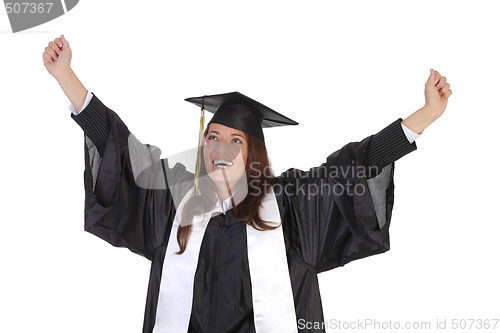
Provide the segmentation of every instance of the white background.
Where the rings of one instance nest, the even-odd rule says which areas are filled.
[[[326,321],[375,319],[381,322],[434,322],[446,319],[449,333],[452,319],[488,319],[500,317],[498,182],[498,78],[500,66],[498,6],[492,1],[368,1],[142,1],[109,1],[83,0],[68,14],[25,32],[12,34],[5,11],[0,9],[0,90],[1,198],[0,203],[1,309],[0,332],[141,332],[150,262],[126,250],[114,248],[83,230],[83,133],[70,117],[67,98],[42,64],[42,53],[48,42],[64,33],[73,50],[72,67],[85,86],[119,114],[140,141],[160,146],[166,156],[197,145],[199,110],[182,100],[188,97],[239,90],[299,122],[300,126],[265,130],[266,140],[276,174],[290,167],[306,169],[320,164],[328,155],[350,141],[357,141],[378,131],[399,117],[404,118],[424,104],[424,84],[432,67],[447,77],[453,91],[445,114],[417,139],[418,149],[396,163],[396,200],[392,218],[391,251],[319,275]]]

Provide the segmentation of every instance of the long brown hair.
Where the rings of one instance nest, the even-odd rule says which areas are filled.
[[[244,133],[248,145],[247,154],[247,159],[245,167],[247,184],[248,184],[248,193],[244,199],[238,204],[233,209],[236,218],[241,221],[261,231],[274,229],[278,227],[269,225],[266,221],[262,220],[258,214],[261,202],[264,197],[274,183],[275,177],[271,169],[266,147],[264,141],[248,133]],[[191,232],[191,222],[194,216],[198,215],[211,211],[215,206],[217,198],[214,185],[209,177],[201,177],[199,181],[199,188],[202,195],[198,196],[193,195],[186,203],[182,212],[181,222],[178,228],[177,235],[177,240],[180,250],[175,254],[181,254],[185,251]],[[206,170],[203,157],[201,158],[202,170]],[[204,134],[206,138],[208,131],[208,126]]]

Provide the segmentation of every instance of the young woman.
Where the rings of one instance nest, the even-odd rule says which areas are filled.
[[[425,86],[425,105],[403,121],[399,118],[378,133],[358,142],[349,143],[329,156],[324,164],[305,172],[293,168],[276,177],[270,172],[262,127],[295,123],[240,93],[205,96],[187,100],[215,113],[204,134],[204,142],[198,156],[199,168],[195,175],[180,164],[171,167],[166,159],[159,159],[159,150],[153,146],[141,144],[117,115],[82,85],[70,67],[71,49],[63,36],[49,43],[43,54],[44,66],[57,80],[72,104],[73,118],[85,132],[85,229],[116,246],[124,246],[152,261],[143,332],[325,332],[311,323],[323,323],[323,317],[317,274],[357,259],[387,251],[389,247],[388,231],[393,204],[393,169],[395,160],[416,149],[415,138],[444,112],[451,91],[445,77],[432,70]]]

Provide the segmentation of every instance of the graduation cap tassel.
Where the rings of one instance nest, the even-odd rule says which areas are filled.
[[[200,127],[199,134],[198,150],[197,157],[196,169],[195,178],[195,192],[196,196],[201,195],[201,191],[199,189],[199,180],[201,165],[203,136],[204,132],[204,127],[205,113],[204,104],[203,102],[201,109]]]

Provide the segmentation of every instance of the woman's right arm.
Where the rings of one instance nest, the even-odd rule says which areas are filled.
[[[78,112],[82,109],[87,94],[87,90],[75,74],[70,66],[72,56],[72,52],[68,42],[66,40],[62,34],[61,37],[51,41],[45,49],[42,56],[46,69],[57,81],[72,104]]]
[[[160,152],[156,147],[140,143],[130,132],[128,128],[116,113],[99,100],[95,93],[82,113],[70,115],[83,130],[85,135],[85,165],[84,176],[85,198],[85,230],[103,239],[114,246],[127,247],[132,251],[151,259],[156,249],[168,240],[170,227],[175,213],[175,208],[164,178],[160,188],[145,187],[136,181],[143,170],[151,165],[164,164],[160,159]],[[87,91],[70,68],[71,51],[66,40],[62,36],[49,43],[43,54],[44,64],[48,71],[58,82],[77,111],[81,111],[84,104]],[[155,174],[144,173],[153,176],[163,176],[163,172]],[[167,166],[166,171],[170,172]]]

